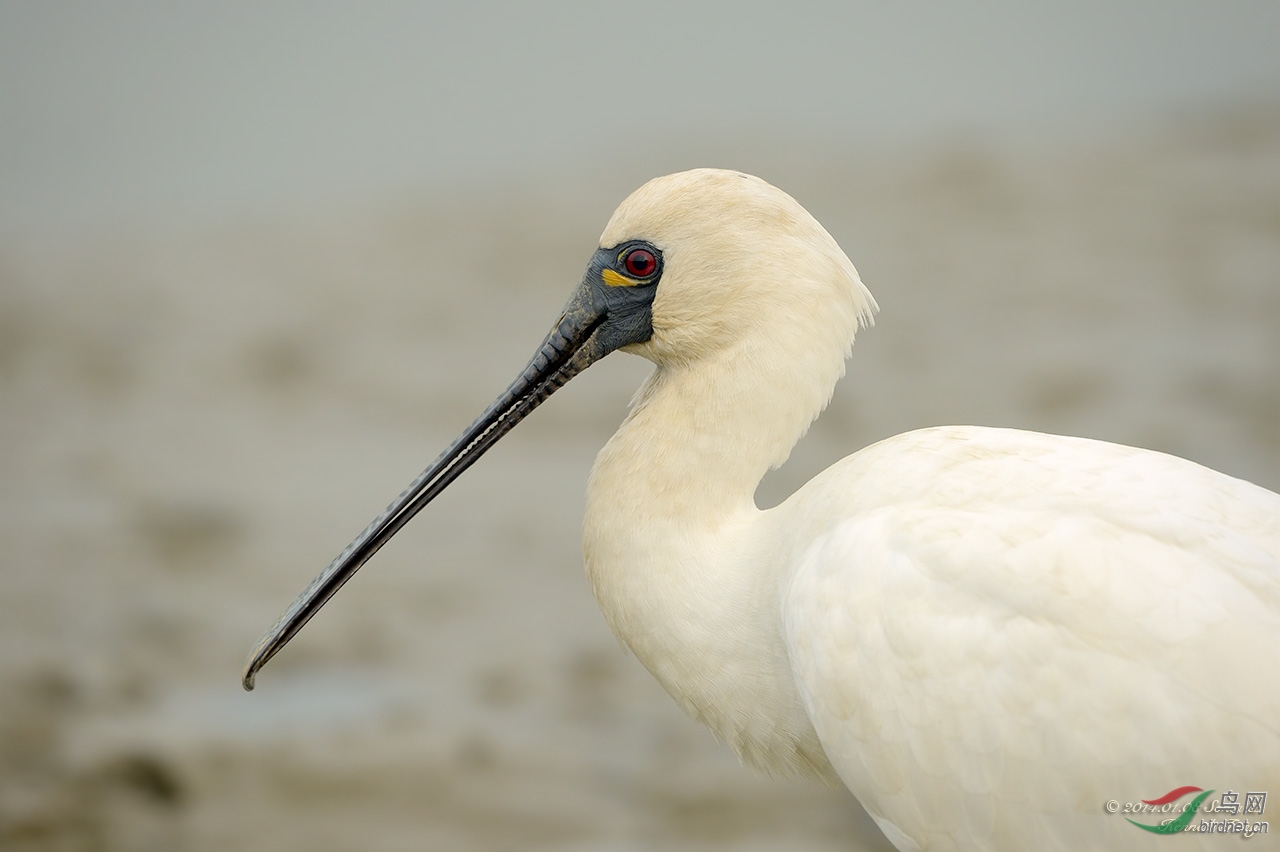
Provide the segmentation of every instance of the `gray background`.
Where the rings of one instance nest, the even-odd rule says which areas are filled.
[[[883,308],[876,327],[863,333],[832,407],[757,496],[767,506],[846,452],[907,428],[962,421],[1079,434],[1170,451],[1280,489],[1280,6],[1273,3],[1073,3],[1051,8],[989,2],[943,9],[911,4],[233,4],[4,2],[0,7],[0,539],[5,544],[0,605],[0,847],[16,849],[875,849],[886,845],[846,792],[756,777],[679,710],[609,636],[581,577],[578,529],[586,472],[648,366],[618,355],[574,381],[416,519],[263,674],[252,696],[237,687],[242,656],[279,610],[522,366],[577,279],[613,206],[647,177],[703,164],[752,170],[797,196],[844,245]]]

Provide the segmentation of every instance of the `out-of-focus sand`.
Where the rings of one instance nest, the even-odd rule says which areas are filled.
[[[528,179],[518,187],[478,191],[210,229],[0,247],[0,482],[4,559],[0,614],[0,847],[7,850],[888,849],[846,792],[757,777],[680,711],[610,637],[581,577],[577,532],[586,473],[648,365],[617,355],[568,386],[421,515],[264,671],[252,696],[237,685],[243,654],[284,605],[523,365],[577,279],[610,210],[644,175],[625,163],[611,173]],[[749,166],[806,204],[850,253],[883,308],[877,326],[863,334],[832,407],[759,497],[770,505],[837,457],[905,428],[953,422],[1007,425],[1093,436],[1172,452],[1280,489],[1280,117],[1262,109],[1100,132],[1092,141],[1018,147],[955,142],[889,153],[839,146],[787,151]]]

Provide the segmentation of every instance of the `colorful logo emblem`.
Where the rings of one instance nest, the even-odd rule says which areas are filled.
[[[1202,788],[1194,786],[1183,786],[1170,791],[1157,799],[1147,800],[1142,800],[1145,805],[1160,806],[1173,802],[1190,793],[1199,793],[1177,818],[1162,824],[1151,825],[1137,822],[1131,819],[1126,818],[1130,823],[1146,831],[1159,834],[1173,834],[1183,831],[1195,816],[1204,800],[1212,794],[1213,790],[1202,791]]]

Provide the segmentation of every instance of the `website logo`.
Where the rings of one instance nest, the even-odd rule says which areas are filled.
[[[1113,799],[1104,803],[1107,813],[1124,813],[1126,820],[1139,829],[1156,834],[1171,835],[1183,832],[1237,834],[1245,838],[1269,833],[1269,822],[1249,818],[1264,813],[1267,796],[1267,791],[1251,791],[1240,794],[1232,790],[1221,793],[1215,802],[1209,798],[1216,791],[1188,785],[1175,788],[1157,798],[1125,803]],[[1144,819],[1157,818],[1158,822],[1153,823],[1130,818],[1129,813],[1136,816],[1145,815]],[[1195,797],[1186,802],[1179,802],[1192,793]]]

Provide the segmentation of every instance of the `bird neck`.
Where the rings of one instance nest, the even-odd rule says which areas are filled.
[[[620,476],[614,496],[629,495],[643,514],[654,511],[698,522],[712,521],[716,515],[754,505],[754,492],[769,469],[779,467],[830,399],[834,386],[843,373],[845,351],[827,352],[798,336],[789,345],[749,341],[694,362],[658,365],[636,396],[630,414],[597,459],[598,474]]]
[[[598,456],[589,482],[584,528],[584,559],[593,591],[613,631],[689,713],[707,724],[746,760],[774,772],[828,775],[830,771],[789,673],[780,619],[785,572],[764,514],[754,505],[753,492],[768,469],[782,462],[829,397],[844,361],[797,372],[797,361],[742,347],[721,357],[680,365],[660,365],[643,387],[627,420]]]

